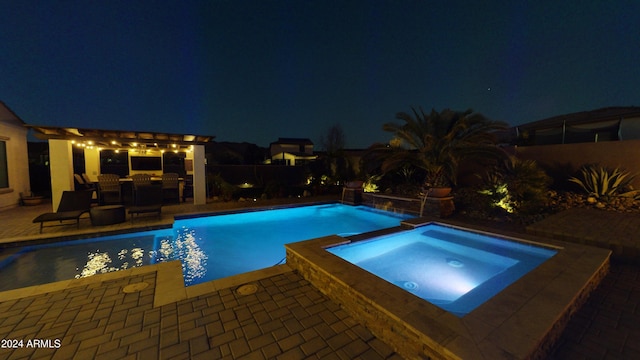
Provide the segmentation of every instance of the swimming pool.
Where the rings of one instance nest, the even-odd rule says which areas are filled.
[[[158,230],[87,239],[76,240],[12,249],[12,253],[0,261],[0,275],[9,281],[0,281],[0,291],[70,279],[178,259],[182,261],[185,284],[191,285],[271,266],[284,262],[285,254],[284,244],[334,234],[346,236],[397,226],[403,220],[413,216],[372,209],[365,206],[352,206],[333,203],[327,204],[240,212],[200,217],[178,218],[171,229]]]
[[[412,230],[362,241],[331,247],[327,251],[413,294],[458,316],[464,316],[481,304],[557,253],[557,250],[524,243],[509,241],[477,233],[436,224],[430,224]]]

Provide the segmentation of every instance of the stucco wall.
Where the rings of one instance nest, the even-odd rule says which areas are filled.
[[[637,175],[633,183],[634,188],[640,189],[640,140],[627,140],[623,141],[613,141],[593,143],[560,144],[556,145],[522,146],[514,149],[517,156],[523,159],[534,159],[558,181],[564,181],[569,176],[585,164],[597,163],[612,168],[621,167]]]
[[[9,208],[19,205],[20,192],[26,192],[30,190],[27,141],[27,129],[22,126],[0,121],[0,140],[6,141],[7,162],[9,181],[9,189],[0,189],[0,211]]]

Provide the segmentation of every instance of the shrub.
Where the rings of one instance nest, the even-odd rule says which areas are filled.
[[[552,179],[532,160],[522,160],[515,157],[510,157],[500,166],[485,174],[483,178],[483,189],[481,193],[489,196],[494,206],[502,207],[509,212],[521,215],[528,215],[537,213],[546,206],[547,199],[546,195]]]
[[[224,180],[220,174],[216,174],[210,177],[211,184],[213,188],[213,194],[220,196],[224,201],[228,201],[232,199],[234,194],[237,192],[238,188]]]
[[[380,191],[377,183],[379,182],[382,177],[381,175],[370,175],[372,176],[367,176],[366,180],[364,182],[363,186],[364,192],[376,193]]]
[[[506,210],[499,207],[494,206],[494,201],[488,196],[480,192],[477,188],[463,187],[456,190],[455,195],[456,209],[474,218],[489,219],[506,215]]]

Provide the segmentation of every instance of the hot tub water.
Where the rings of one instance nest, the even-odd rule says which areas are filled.
[[[431,224],[409,231],[405,231],[368,240],[331,247],[328,251],[371,273],[459,316],[463,316],[557,253],[556,250],[493,237],[437,224]]]

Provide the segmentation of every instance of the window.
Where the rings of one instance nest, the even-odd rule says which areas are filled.
[[[153,156],[130,156],[131,164],[131,170],[140,170],[153,171],[155,170],[162,171],[162,158]]]
[[[85,157],[84,148],[82,147],[73,146],[72,150],[73,158],[73,165],[74,173],[77,174],[81,174],[86,172],[85,161]]]
[[[163,173],[178,173],[180,177],[184,177],[186,174],[185,166],[185,162],[186,154],[183,152],[176,153],[172,152],[165,152],[163,155]]]
[[[0,189],[7,188],[9,187],[8,168],[7,163],[6,142],[1,140],[0,141]]]
[[[127,151],[123,151],[117,152],[113,150],[102,150],[100,153],[100,172],[103,174],[116,174],[121,177],[125,177],[129,174],[129,170],[128,155]]]

